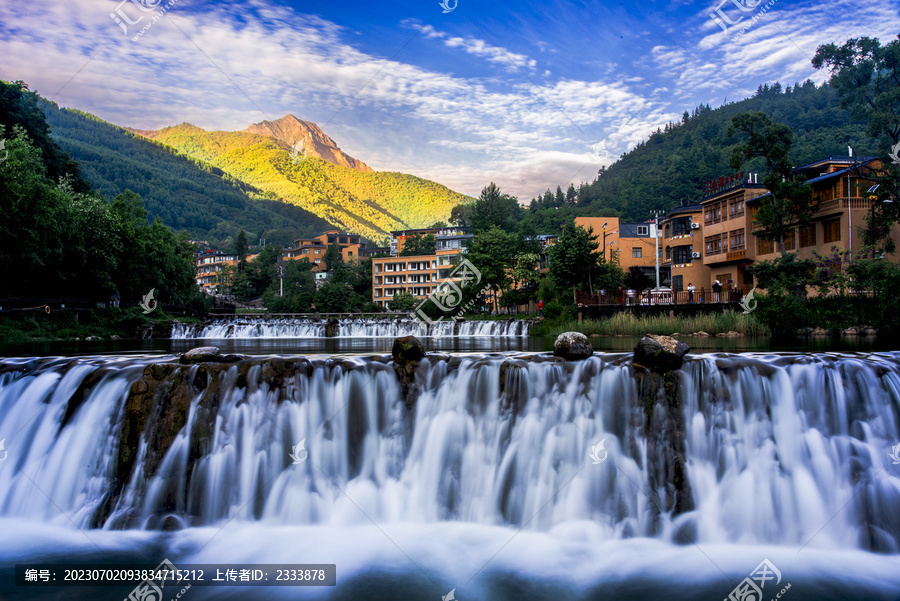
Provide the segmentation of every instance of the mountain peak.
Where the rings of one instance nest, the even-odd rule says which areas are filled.
[[[279,119],[272,121],[265,120],[247,127],[244,131],[250,133],[268,136],[279,140],[298,150],[302,148],[307,156],[314,156],[335,164],[365,172],[375,171],[362,162],[348,155],[339,148],[333,139],[326,134],[314,123],[302,120],[291,114],[289,114]]]

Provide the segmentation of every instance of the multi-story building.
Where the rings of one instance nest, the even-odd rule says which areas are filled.
[[[718,279],[726,289],[742,289],[751,287],[753,282],[752,275],[747,269],[756,258],[755,244],[747,244],[753,238],[752,233],[754,229],[752,214],[747,205],[767,192],[764,186],[758,183],[758,176],[741,174],[719,178],[714,185],[707,184],[705,196],[699,201],[703,212],[700,230],[703,242],[702,251],[703,264],[709,269],[704,279],[694,283],[698,287],[708,288]]]
[[[336,244],[341,248],[343,261],[349,261],[362,259],[384,250],[372,246],[368,240],[361,236],[337,230],[329,230],[314,238],[304,239],[298,239],[294,241],[294,246],[289,249],[284,250],[283,255],[284,260],[296,260],[307,259],[313,266],[312,272],[324,271],[326,267],[324,259],[329,245]]]
[[[676,292],[686,291],[687,286],[692,284],[697,288],[703,288],[710,280],[710,269],[702,260],[703,241],[702,232],[703,207],[698,204],[683,204],[667,214],[665,220],[661,222],[662,234],[661,244],[663,248],[663,265],[669,268],[671,276],[671,288]]]
[[[220,284],[228,284],[220,281],[223,269],[229,265],[237,265],[239,258],[237,254],[225,254],[212,251],[198,255],[196,259],[196,280],[198,285],[204,290],[215,288]]]
[[[403,249],[406,240],[412,236],[426,236],[430,234],[434,235],[436,239],[436,250],[463,249],[467,246],[470,240],[474,237],[473,228],[467,227],[460,227],[449,226],[440,228],[429,228],[411,229],[391,232],[390,252],[391,256],[399,256]]]
[[[599,245],[599,251],[605,260],[616,262],[627,273],[633,266],[655,281],[656,264],[659,257],[661,285],[670,280],[669,268],[662,260],[663,246],[657,239],[658,234],[656,222],[652,221],[640,223],[625,223],[614,217],[575,217],[575,224],[587,229],[592,228]]]
[[[801,259],[813,258],[813,250],[823,255],[830,254],[832,247],[855,253],[865,248],[861,231],[870,223],[867,219],[878,201],[869,199],[867,191],[874,183],[869,177],[873,169],[881,167],[878,159],[843,156],[832,156],[825,159],[796,168],[794,173],[805,176],[813,191],[813,198],[817,205],[810,224],[806,227],[793,229],[785,237],[785,251],[796,252]],[[755,239],[755,259],[760,260],[770,260],[778,256],[779,246],[777,242]],[[765,196],[761,196],[749,203],[752,215],[756,213],[759,203]],[[896,245],[900,242],[900,228],[895,226],[890,234]]]

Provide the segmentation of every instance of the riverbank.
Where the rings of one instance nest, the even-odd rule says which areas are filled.
[[[154,330],[166,331],[166,338],[177,318],[157,310],[146,316],[139,307],[123,308],[119,307],[113,307],[80,312],[52,312],[48,314],[16,315],[0,315],[0,338],[5,342],[34,342],[96,340],[139,339],[151,336]],[[176,320],[181,323],[193,323],[200,320],[192,318],[181,317]]]
[[[589,336],[641,336],[647,334],[667,335],[680,334],[684,336],[695,334],[757,336],[770,336],[770,329],[751,314],[727,311],[723,313],[713,313],[671,317],[667,315],[659,315],[638,317],[630,313],[618,313],[607,319],[594,320],[589,318],[581,321],[565,317],[544,321],[535,325],[532,334],[538,336],[555,336],[568,331],[577,331]]]

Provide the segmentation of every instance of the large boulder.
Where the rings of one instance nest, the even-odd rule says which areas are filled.
[[[637,364],[658,372],[664,372],[678,369],[682,366],[684,357],[691,348],[685,343],[668,336],[651,335],[644,336],[634,349],[633,364]]]
[[[554,344],[554,355],[565,358],[567,360],[581,360],[590,357],[593,353],[593,348],[587,336],[579,332],[566,332],[558,336]]]
[[[400,365],[405,365],[408,363],[417,362],[426,356],[425,346],[414,336],[405,336],[396,338],[392,347],[392,354],[394,362]]]
[[[244,356],[236,355],[221,355],[219,348],[212,346],[207,347],[200,347],[189,350],[181,356],[179,362],[183,364],[210,363],[229,363],[242,360]]]

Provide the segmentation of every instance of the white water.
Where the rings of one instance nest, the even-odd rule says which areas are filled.
[[[392,319],[341,318],[335,337],[354,338],[398,337],[412,335],[423,337],[512,337],[529,336],[531,322],[524,320],[467,321],[459,324],[457,331],[451,321],[427,323],[403,317]],[[171,334],[171,339],[194,339],[199,338],[216,339],[269,338],[321,338],[326,336],[325,321],[297,318],[293,319],[250,319],[216,320],[206,325],[174,324]]]
[[[224,381],[212,439],[187,480],[188,432],[198,424],[200,394],[193,402],[185,427],[150,480],[136,469],[105,528],[158,527],[163,517],[174,513],[190,527],[175,536],[184,558],[199,561],[332,561],[360,573],[407,571],[410,579],[423,577],[409,562],[421,563],[429,580],[456,585],[487,561],[495,571],[556,583],[560,591],[609,582],[595,570],[599,563],[616,570],[617,562],[597,556],[597,548],[619,559],[619,570],[633,578],[654,579],[664,592],[666,574],[693,570],[682,580],[708,583],[727,570],[720,599],[766,556],[810,582],[861,580],[880,592],[900,589],[900,469],[888,455],[900,438],[900,353],[859,356],[707,356],[691,359],[682,371],[687,469],[695,510],[675,518],[667,506],[659,517],[648,501],[648,443],[643,434],[643,411],[635,408],[636,387],[627,365],[614,364],[609,356],[572,364],[526,360],[522,356],[433,358],[416,373],[422,390],[413,412],[405,407],[390,363],[361,359],[317,359],[310,375],[302,374],[273,389],[258,365],[250,369],[245,387],[236,386],[237,367],[231,367]],[[125,390],[148,359],[21,361],[24,371],[0,375],[0,432],[10,456],[0,466],[0,516],[65,531],[87,527],[111,477]],[[59,428],[69,398],[87,376],[99,377],[90,394],[64,427]],[[291,463],[290,448],[304,438],[310,456],[298,466]],[[594,466],[587,453],[602,438],[609,458]],[[672,547],[678,528],[694,533],[688,546]],[[463,599],[498,599],[486,585]],[[210,536],[228,525],[217,546],[198,551]],[[178,500],[174,509],[163,509],[167,491]],[[843,598],[817,596],[808,588],[793,598]],[[510,540],[516,542],[493,561],[490,557]],[[305,590],[306,599],[329,592]],[[681,560],[676,570],[658,564]],[[505,392],[498,394],[503,363]]]

